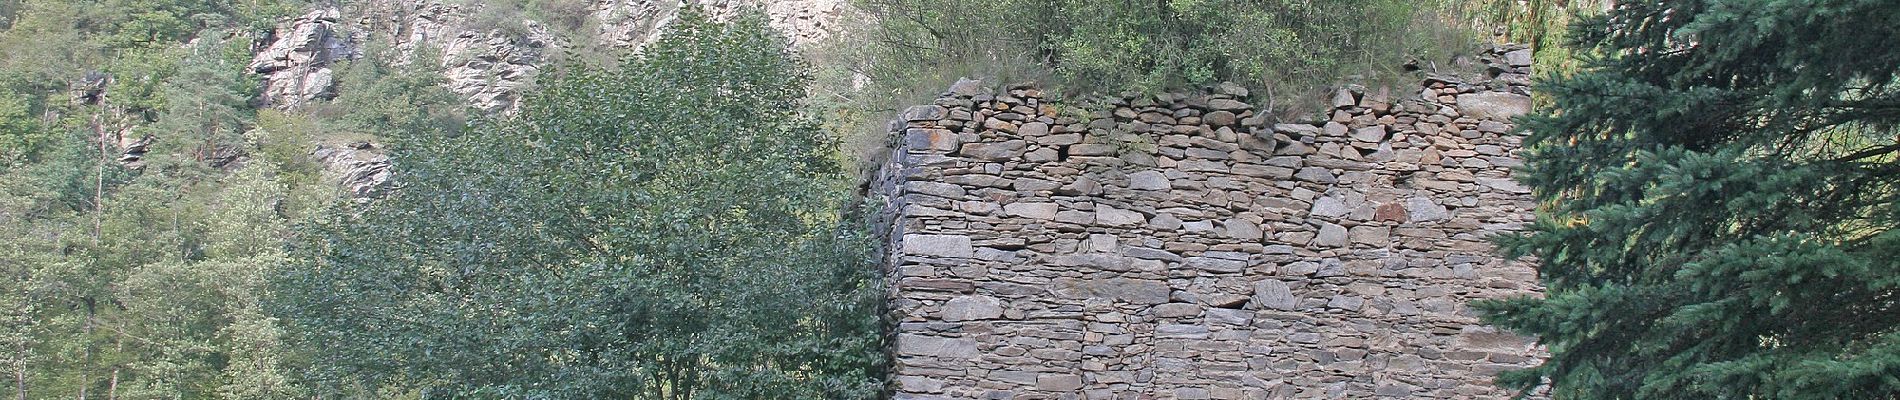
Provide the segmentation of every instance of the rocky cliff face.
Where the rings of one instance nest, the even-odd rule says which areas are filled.
[[[1538,291],[1532,266],[1495,256],[1489,237],[1520,229],[1533,218],[1529,190],[1510,179],[1521,138],[1508,119],[1529,111],[1527,53],[1508,48],[1491,53],[1492,72],[1478,82],[1431,76],[1416,90],[1339,90],[1323,121],[1275,124],[1249,106],[1244,88],[1227,84],[1204,92],[1110,99],[1088,114],[1060,113],[1032,87],[993,91],[973,82],[961,82],[933,104],[911,108],[895,124],[900,143],[873,188],[888,202],[890,311],[898,322],[893,353],[897,400],[1025,399],[1506,398],[1512,394],[1489,383],[1494,372],[1536,365],[1543,353],[1531,340],[1484,326],[1465,304],[1475,299],[1533,295]]]
[[[331,68],[336,61],[358,57],[356,42],[341,35],[338,10],[334,8],[322,8],[286,21],[261,42],[266,44],[258,52],[249,66],[251,72],[263,76],[263,100],[266,105],[278,107],[297,107],[310,100],[330,98],[334,95],[334,74]]]
[[[589,42],[634,49],[652,41],[674,19],[680,9],[678,2],[662,0],[593,0],[587,11],[595,30],[588,37],[558,37],[540,22],[528,20],[521,31],[474,27],[473,18],[480,10],[480,3],[463,5],[435,0],[383,0],[353,9],[375,11],[375,15],[348,15],[334,7],[321,8],[281,23],[261,44],[250,69],[264,78],[264,102],[273,107],[293,108],[311,100],[335,96],[332,67],[336,62],[363,56],[362,49],[372,36],[386,38],[400,53],[411,54],[424,47],[439,50],[440,65],[416,67],[442,70],[450,90],[467,98],[472,106],[492,113],[513,109],[522,89],[531,82],[548,56],[573,43]],[[796,45],[809,45],[831,37],[839,20],[854,13],[846,0],[695,0],[716,17],[732,16],[748,5],[767,11],[772,25],[787,33]]]

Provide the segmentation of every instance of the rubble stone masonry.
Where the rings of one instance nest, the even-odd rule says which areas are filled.
[[[909,108],[893,126],[899,142],[871,188],[885,203],[889,223],[887,275],[894,326],[895,399],[1252,399],[1275,398],[1502,398],[1513,394],[1491,384],[1495,372],[1536,365],[1543,355],[1533,341],[1483,325],[1468,305],[1471,300],[1536,294],[1535,272],[1529,264],[1496,256],[1490,237],[1520,229],[1532,219],[1529,191],[1510,177],[1521,138],[1508,118],[1528,112],[1529,50],[1502,47],[1480,57],[1492,67],[1482,80],[1430,77],[1416,90],[1341,89],[1334,97],[1329,121],[1275,124],[1255,112],[1245,88],[1227,83],[1196,93],[1110,98],[1084,110],[1046,102],[1033,87],[1011,87],[998,91],[973,81],[961,81],[933,104]]]

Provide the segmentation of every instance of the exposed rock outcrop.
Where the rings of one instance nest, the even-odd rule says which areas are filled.
[[[326,99],[334,96],[334,71],[330,68],[335,62],[359,56],[357,44],[339,33],[339,11],[332,7],[325,7],[283,22],[262,43],[266,43],[257,53],[249,67],[252,72],[263,76],[262,100],[268,107],[293,108],[315,99]]]
[[[366,142],[359,142],[343,146],[319,145],[310,155],[324,167],[324,177],[340,185],[349,197],[360,199],[380,197],[390,184],[390,160],[376,145]]]
[[[838,31],[840,20],[856,13],[847,0],[689,0],[701,6],[716,18],[724,18],[733,15],[746,6],[757,7],[766,12],[771,25],[789,37],[795,46],[808,45],[829,38]],[[591,8],[593,18],[600,22],[597,38],[604,44],[620,47],[638,47],[651,42],[676,17],[680,2],[664,0],[597,0]]]
[[[473,16],[480,11],[481,3],[463,5],[435,0],[388,0],[359,9],[375,11],[376,16],[348,16],[330,6],[285,21],[261,42],[250,69],[264,78],[263,102],[273,107],[294,108],[312,100],[336,96],[335,73],[330,67],[338,61],[360,57],[369,32],[375,30],[389,38],[401,54],[410,55],[425,47],[438,51],[440,65],[428,67],[443,72],[448,89],[468,99],[470,105],[488,112],[512,111],[522,92],[539,72],[547,57],[574,40],[596,40],[605,45],[636,48],[652,41],[676,17],[680,3],[666,0],[595,0],[587,9],[597,31],[585,38],[560,38],[538,21],[521,21],[522,30],[472,26]],[[846,0],[695,0],[717,18],[729,17],[745,6],[761,7],[767,13],[773,26],[787,33],[795,45],[807,45],[831,37],[840,19],[854,12]]]
[[[1431,77],[1419,91],[1342,89],[1321,121],[1276,124],[1252,108],[1245,88],[1226,84],[1198,93],[1108,99],[1090,113],[1061,113],[1032,87],[993,91],[962,81],[933,104],[908,109],[896,123],[899,145],[873,187],[887,202],[889,307],[896,322],[894,357],[895,399],[1059,398],[1122,399],[1403,398],[1506,398],[1511,393],[1490,383],[1496,371],[1534,366],[1544,354],[1532,340],[1485,327],[1465,304],[1472,300],[1538,293],[1532,266],[1496,256],[1489,237],[1520,229],[1533,218],[1529,190],[1510,179],[1521,137],[1506,118],[1529,110],[1524,86],[1499,77],[1530,72],[1495,53],[1484,59],[1501,62],[1482,82]],[[1484,117],[1468,115],[1468,99],[1483,99]]]
[[[468,99],[471,106],[489,112],[513,110],[523,88],[531,83],[546,55],[559,46],[559,39],[549,33],[545,26],[535,21],[521,21],[525,29],[517,34],[499,29],[477,30],[468,26],[470,18],[479,6],[458,6],[435,1],[404,1],[411,7],[395,15],[400,21],[391,21],[400,30],[392,33],[396,40],[395,47],[403,53],[412,55],[423,46],[439,51],[439,65],[427,67],[441,70],[447,79],[446,85],[449,90]]]

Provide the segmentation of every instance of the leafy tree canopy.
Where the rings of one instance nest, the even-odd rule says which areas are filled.
[[[835,143],[800,111],[807,77],[780,37],[755,12],[729,23],[713,23],[689,9],[661,40],[614,68],[573,67],[549,79],[514,118],[480,122],[469,133],[408,137],[396,146],[401,187],[392,197],[314,228],[312,240],[297,252],[307,263],[285,270],[274,306],[311,348],[316,377],[334,382],[371,382],[361,389],[411,391],[427,397],[749,399],[874,398],[882,387],[874,268],[863,238],[837,217],[848,189],[830,155]]]

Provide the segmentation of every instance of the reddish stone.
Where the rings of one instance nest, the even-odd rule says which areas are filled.
[[[1388,203],[1380,206],[1375,210],[1374,221],[1390,221],[1402,223],[1407,222],[1407,211],[1403,205],[1399,203]]]

